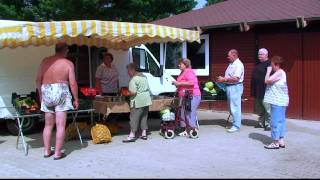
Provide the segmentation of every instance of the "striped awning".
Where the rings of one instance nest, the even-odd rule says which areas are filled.
[[[33,22],[0,20],[0,48],[10,47],[11,48],[15,48],[19,46],[26,46],[33,45],[37,46],[42,45],[52,45],[61,42],[65,42],[70,45],[74,44],[119,49],[126,49],[133,46],[146,43],[159,42],[182,42],[186,41],[191,42],[195,41],[200,42],[200,35],[199,31],[195,31],[171,27],[144,23],[131,23],[125,22],[103,21],[92,20],[70,21]]]

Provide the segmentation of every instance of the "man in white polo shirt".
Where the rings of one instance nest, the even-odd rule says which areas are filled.
[[[243,93],[243,88],[244,70],[244,66],[243,64],[238,57],[238,51],[234,49],[233,49],[228,52],[229,65],[225,72],[225,73],[224,77],[219,76],[217,80],[219,82],[225,83],[226,85],[227,96],[228,100],[229,110],[233,118],[233,125],[230,129],[226,130],[231,133],[234,132],[239,131],[239,130],[241,126],[241,97]]]

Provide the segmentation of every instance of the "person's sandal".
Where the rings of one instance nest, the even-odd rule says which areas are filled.
[[[149,138],[146,136],[140,136],[140,139],[147,140]]]
[[[276,143],[272,143],[268,145],[263,146],[265,147],[263,148],[270,149],[279,149],[280,148],[279,145],[275,144]]]
[[[128,137],[121,142],[125,143],[134,142],[136,141],[136,138],[135,137],[131,138],[132,137]]]
[[[285,144],[283,138],[280,138],[279,143],[279,147],[281,148],[285,148]]]
[[[59,157],[54,157],[53,160],[58,160],[62,159],[66,157],[66,154],[62,153],[61,154]]]
[[[44,155],[44,158],[48,158],[52,156],[53,154],[54,156],[54,152],[53,151],[49,151],[51,152],[47,155]]]

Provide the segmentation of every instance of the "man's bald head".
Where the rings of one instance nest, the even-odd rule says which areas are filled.
[[[234,60],[238,59],[239,54],[237,50],[236,49],[233,49],[229,50],[228,54],[228,58],[230,61],[231,62],[236,61]]]
[[[236,49],[232,49],[228,52],[231,54],[238,56],[238,51]]]

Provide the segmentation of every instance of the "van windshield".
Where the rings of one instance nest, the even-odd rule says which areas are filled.
[[[156,77],[160,75],[160,69],[157,64],[154,60],[149,53],[148,53],[143,49],[137,48],[133,48],[132,52],[133,62],[139,66],[139,71],[142,72],[147,72],[151,74]]]

